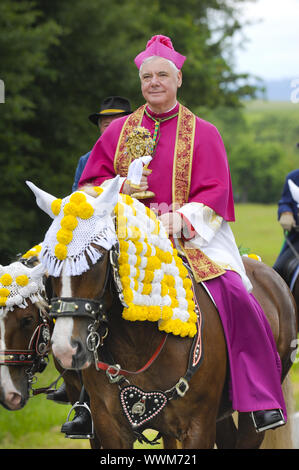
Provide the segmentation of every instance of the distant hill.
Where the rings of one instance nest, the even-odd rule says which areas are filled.
[[[266,88],[265,94],[259,93],[258,96],[260,98],[264,98],[270,101],[291,101],[291,94],[294,89],[295,88],[291,86],[293,78],[288,79],[274,80],[266,80],[261,84]]]

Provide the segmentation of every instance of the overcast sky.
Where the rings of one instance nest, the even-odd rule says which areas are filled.
[[[244,49],[235,52],[235,63],[237,72],[246,72],[257,75],[264,79],[299,78],[299,0],[256,0],[256,2],[250,3],[243,9],[244,13],[243,19],[258,20],[262,20],[254,25],[245,27],[243,31],[248,39],[244,45]]]

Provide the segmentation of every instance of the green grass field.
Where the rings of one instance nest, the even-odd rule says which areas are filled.
[[[45,448],[56,449],[79,449],[90,448],[87,440],[74,440],[66,439],[60,432],[60,428],[66,419],[70,406],[65,406],[48,401],[43,394],[30,399],[24,409],[16,412],[8,411],[1,407],[0,412],[0,449],[41,449]],[[236,205],[236,214],[237,222],[231,225],[238,245],[261,256],[263,262],[269,265],[273,264],[281,247],[283,240],[283,234],[276,218],[276,205],[271,205],[244,204],[246,205]],[[39,379],[36,388],[48,385],[58,376],[51,362],[43,374],[39,375]],[[292,377],[296,399],[296,409],[299,410],[299,366],[295,364],[292,370]],[[141,444],[136,444],[136,448],[142,448]]]

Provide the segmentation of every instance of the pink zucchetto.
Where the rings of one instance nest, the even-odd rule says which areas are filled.
[[[186,57],[176,52],[172,44],[171,39],[165,36],[161,35],[156,35],[151,38],[148,42],[144,51],[140,53],[135,57],[134,61],[138,69],[140,69],[140,67],[144,61],[146,59],[153,56],[157,56],[162,57],[169,60],[173,62],[180,71],[186,59]]]

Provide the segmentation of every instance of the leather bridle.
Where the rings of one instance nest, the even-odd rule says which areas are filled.
[[[50,335],[51,337],[50,327],[46,316],[39,309],[39,322],[32,335],[27,349],[10,349],[0,350],[0,365],[9,366],[30,366],[28,373],[32,375],[37,372],[42,372],[47,364],[48,354],[50,347]]]
[[[51,301],[49,316],[55,319],[61,317],[81,317],[94,320],[88,327],[88,335],[86,340],[88,349],[94,356],[95,366],[97,370],[104,370],[110,382],[113,383],[120,381],[121,377],[144,372],[153,363],[160,353],[164,346],[167,338],[167,334],[163,336],[162,340],[157,349],[146,365],[137,371],[128,371],[121,369],[119,365],[114,363],[109,352],[110,363],[99,361],[97,351],[99,346],[103,346],[103,342],[108,333],[108,317],[106,313],[107,308],[104,297],[111,272],[115,287],[121,302],[123,303],[122,287],[118,277],[118,243],[110,249],[108,263],[103,287],[101,293],[97,299],[90,299],[71,297],[55,297]]]

